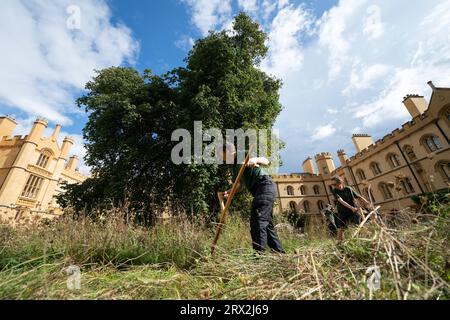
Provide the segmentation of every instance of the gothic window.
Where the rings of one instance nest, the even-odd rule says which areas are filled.
[[[446,161],[442,161],[444,162],[439,162],[436,166],[437,171],[440,173],[445,181],[450,181],[450,162]]]
[[[289,203],[289,205],[291,212],[297,212],[297,208],[296,203],[292,201],[292,202]]]
[[[287,193],[289,196],[293,196],[294,194],[294,188],[292,186],[288,186],[287,189]]]
[[[319,210],[322,211],[323,210],[325,206],[323,201],[319,200],[321,201],[318,201],[317,205],[318,203],[318,206]]]
[[[400,166],[400,160],[398,155],[396,154],[390,153],[392,154],[388,154],[387,158],[388,162],[391,167],[392,168],[396,168]]]
[[[366,180],[366,176],[364,171],[362,169],[358,169],[356,172],[357,175],[360,182],[361,181]]]
[[[306,200],[303,204],[304,209],[305,213],[309,213],[310,211],[310,203],[307,201]]]
[[[405,179],[400,180],[400,182],[402,189],[405,194],[411,194],[415,192],[414,188],[409,178],[405,178]]]
[[[424,145],[425,145],[428,152],[434,152],[438,150],[442,149],[442,145],[438,137],[433,135],[429,136],[427,136],[422,139]]]
[[[46,168],[48,164],[50,157],[51,156],[47,153],[43,152],[44,153],[41,153],[39,157],[37,162],[36,163],[37,166],[44,168]]]
[[[386,183],[380,183],[379,186],[379,188],[385,200],[389,200],[393,198],[392,192],[391,191],[389,187]]]
[[[32,199],[36,199],[41,188],[44,179],[34,175],[30,175],[24,188],[21,196]]]
[[[302,195],[306,195],[306,190],[305,186],[301,186],[300,189],[301,196]]]
[[[374,175],[375,176],[380,175],[382,172],[381,168],[379,164],[380,163],[374,162],[372,163],[371,163],[370,167]]]
[[[314,193],[315,195],[319,195],[320,194],[320,190],[319,186],[315,185],[313,189],[314,189]]]

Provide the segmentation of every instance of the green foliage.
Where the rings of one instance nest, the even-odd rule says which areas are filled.
[[[305,228],[306,222],[306,216],[300,213],[293,210],[290,210],[283,212],[283,216],[285,216],[287,220],[294,228],[301,229]]]
[[[166,210],[191,214],[205,214],[218,209],[215,191],[227,189],[229,184],[224,166],[190,164],[177,166],[171,162],[171,150],[177,142],[171,142],[171,134],[175,129],[183,128],[193,132],[194,121],[202,121],[204,129],[214,127],[225,129],[271,129],[282,108],[279,102],[280,81],[259,70],[258,65],[267,53],[266,41],[267,35],[244,13],[235,18],[233,32],[217,32],[197,41],[186,59],[186,67],[175,69],[162,76],[154,75],[147,69],[142,76],[132,68],[110,68],[96,72],[97,76],[86,84],[87,93],[78,99],[78,105],[87,111],[89,119],[83,131],[87,150],[86,163],[93,168],[92,177],[79,186],[66,186],[67,193],[59,197],[59,203],[64,207],[74,207],[76,212],[83,212],[93,215],[109,207],[127,204],[141,221],[152,223],[157,215]]]

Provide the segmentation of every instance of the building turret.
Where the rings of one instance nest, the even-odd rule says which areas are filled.
[[[331,153],[325,152],[324,153],[318,154],[315,157],[316,162],[319,172],[319,174],[324,175],[328,175],[335,170],[335,165]]]
[[[57,140],[58,136],[59,133],[61,129],[61,125],[59,124],[57,124],[52,135],[52,141],[56,142],[55,141]]]
[[[74,143],[74,141],[73,139],[69,137],[65,137],[62,145],[60,157],[64,159],[67,159],[69,152]]]
[[[343,150],[341,149],[337,151],[338,156],[340,161],[340,164],[342,167],[346,167],[347,165],[347,160],[348,158],[346,152]]]
[[[367,134],[354,134],[352,138],[352,140],[354,144],[357,151],[358,152],[360,152],[368,147],[373,144],[373,140],[371,136]]]
[[[13,131],[15,128],[17,124],[15,120],[7,116],[5,117],[0,117],[0,140],[5,136],[11,136]]]
[[[67,170],[71,171],[75,171],[77,167],[79,160],[77,156],[75,155],[74,155],[70,157],[66,167]]]
[[[34,123],[33,127],[27,139],[29,141],[37,144],[42,137],[45,129],[47,128],[48,123],[45,119],[38,117]]]
[[[428,108],[428,102],[424,97],[419,95],[414,94],[412,95],[408,95],[404,98],[403,103],[412,117],[414,118],[420,115],[425,112]]]
[[[311,157],[308,157],[303,163],[303,170],[305,173],[316,174],[316,172],[314,166],[313,161]]]

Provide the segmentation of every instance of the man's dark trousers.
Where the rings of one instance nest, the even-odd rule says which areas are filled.
[[[251,192],[254,197],[252,205],[250,223],[251,231],[251,235],[253,243],[253,248],[258,251],[263,251],[267,246],[277,252],[284,252],[273,224],[273,206],[276,196],[276,185],[269,176],[263,176],[252,189]]]

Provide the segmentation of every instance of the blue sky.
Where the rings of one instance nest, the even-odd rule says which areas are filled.
[[[243,10],[260,23],[269,36],[269,56],[262,62],[261,69],[284,80],[281,98],[284,110],[275,123],[287,147],[281,152],[284,164],[280,172],[299,172],[302,161],[307,157],[323,151],[335,152],[342,147],[350,154],[354,153],[351,138],[352,133],[369,133],[378,139],[410,118],[401,102],[404,95],[412,93],[424,94],[429,99],[430,91],[425,82],[432,80],[439,86],[450,86],[450,0],[409,1],[405,0],[313,0],[309,1],[289,0],[70,0],[54,1],[32,0],[2,0],[0,4],[0,39],[3,45],[0,54],[0,114],[10,114],[20,122],[15,134],[26,134],[36,116],[41,115],[49,119],[51,128],[56,123],[63,123],[63,133],[74,137],[77,143],[72,152],[83,157],[81,130],[86,120],[84,113],[73,105],[75,98],[81,94],[85,83],[93,74],[93,70],[115,65],[131,65],[140,70],[149,68],[158,74],[184,64],[184,58],[195,40],[207,34],[208,30],[228,29],[234,15]],[[82,163],[82,171],[89,171]]]

